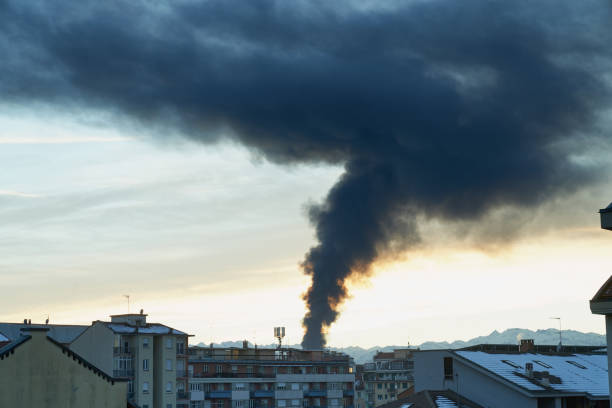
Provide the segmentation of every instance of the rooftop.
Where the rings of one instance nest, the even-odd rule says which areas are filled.
[[[48,328],[49,330],[48,336],[60,343],[65,344],[69,344],[84,331],[90,326],[78,325],[55,325],[14,323],[0,323],[0,331],[1,335],[7,338],[11,341],[16,341],[22,336],[21,329],[38,328]]]
[[[586,395],[594,399],[600,399],[607,398],[609,394],[607,364],[607,356],[603,354],[570,354],[564,353],[554,354],[532,353],[490,353],[479,351],[456,350],[450,352],[484,369],[498,377],[532,393],[539,394],[544,394],[552,392],[579,395]],[[533,368],[531,376],[526,369],[527,363],[531,363]]]
[[[456,407],[469,408],[482,408],[481,406],[465,398],[450,390],[436,391],[431,391],[427,390],[415,394],[380,406],[379,408],[452,408]]]

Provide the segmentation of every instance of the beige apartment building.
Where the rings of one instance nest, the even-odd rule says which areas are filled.
[[[113,378],[75,352],[53,339],[47,336],[49,328],[40,327],[22,328],[22,335],[9,344],[0,349],[0,407],[34,407],[57,408],[126,408],[127,381]]]
[[[378,352],[374,357],[372,362],[364,364],[362,377],[367,399],[364,405],[370,408],[375,408],[408,395],[411,391],[414,381],[413,373],[414,369],[413,353],[414,349],[397,349],[390,352]]]
[[[96,321],[72,342],[70,348],[88,359],[107,374],[127,381],[127,400],[142,408],[187,408],[189,404],[187,369],[188,334],[159,323],[146,323],[147,314],[138,314],[113,315],[110,322]]]

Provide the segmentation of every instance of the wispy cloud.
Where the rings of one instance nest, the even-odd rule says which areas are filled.
[[[41,195],[22,192],[9,190],[0,190],[0,196],[10,196],[14,197],[31,198],[37,198],[41,197]]]
[[[117,142],[122,142],[129,141],[131,138],[115,136],[117,137],[103,137],[87,136],[85,137],[71,136],[65,137],[0,137],[0,144],[57,144],[80,143],[94,143]]]

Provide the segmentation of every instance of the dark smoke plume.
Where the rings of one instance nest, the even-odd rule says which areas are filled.
[[[237,140],[276,163],[319,162],[344,165],[345,171],[324,202],[309,209],[318,242],[307,254],[302,266],[313,282],[305,297],[307,308],[303,346],[318,349],[325,344],[325,330],[337,319],[338,307],[347,296],[346,279],[353,274],[367,274],[373,262],[391,252],[403,251],[419,239],[415,216],[474,223],[499,206],[532,209],[549,199],[574,192],[597,179],[598,167],[575,159],[597,136],[593,129],[599,114],[610,107],[609,81],[612,16],[608,0],[447,0],[378,2],[376,7],[365,2],[263,0],[239,1],[20,1],[0,0],[0,93],[3,104],[23,106],[53,105],[64,110],[97,110],[161,134],[178,132],[198,141],[213,142],[224,136]]]

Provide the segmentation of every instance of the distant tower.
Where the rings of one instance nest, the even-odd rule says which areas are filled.
[[[285,327],[275,327],[274,330],[274,336],[278,341],[278,349],[281,349],[282,345],[282,340],[285,336]]]

